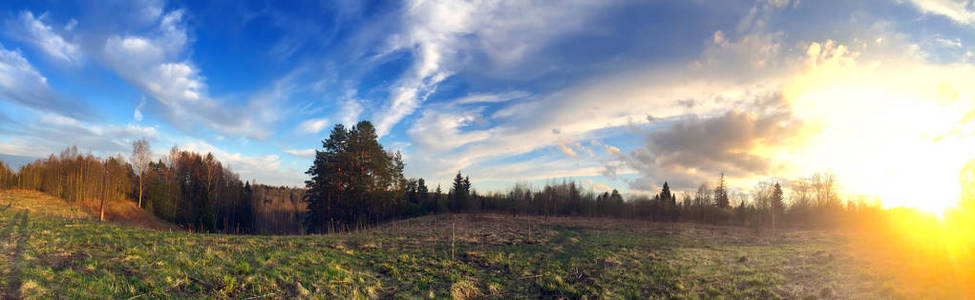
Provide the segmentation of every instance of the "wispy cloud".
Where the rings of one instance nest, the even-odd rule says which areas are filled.
[[[0,43],[0,96],[5,100],[20,104],[41,111],[56,112],[75,117],[91,118],[90,111],[85,107],[75,102],[63,100],[54,92],[48,84],[47,78],[40,73],[19,51],[8,50]]]
[[[385,106],[373,116],[380,136],[384,135],[405,116],[412,114],[429,95],[436,91],[437,85],[456,71],[458,55],[473,51],[483,53],[497,64],[515,63],[526,54],[531,52],[552,37],[573,29],[589,15],[598,11],[598,5],[541,5],[518,1],[491,3],[474,3],[450,1],[413,1],[406,4],[402,14],[404,32],[393,36],[385,53],[393,53],[405,49],[411,51],[413,64],[390,89],[390,96]],[[538,21],[526,22],[522,17],[527,14]],[[563,23],[557,28],[549,25],[557,20]]]
[[[975,4],[969,0],[910,0],[918,9],[925,13],[940,15],[948,18],[955,22],[967,25],[975,25]]]
[[[131,151],[131,142],[140,138],[154,139],[160,134],[155,127],[146,127],[129,124],[124,125],[106,124],[93,121],[84,121],[55,113],[43,112],[32,116],[33,122],[15,125],[14,130],[20,133],[7,142],[0,144],[0,153],[20,155],[35,157],[59,152],[65,148],[74,145],[80,149],[93,151],[98,155],[108,156]]]
[[[290,150],[285,150],[285,152],[294,156],[305,158],[314,158],[315,156],[316,150],[314,149],[292,149]]]
[[[359,121],[360,115],[364,109],[361,103],[357,99],[353,98],[349,98],[344,101],[343,102],[336,118],[344,125],[348,127],[355,125]]]
[[[313,134],[321,132],[325,127],[329,126],[329,120],[324,118],[318,118],[314,119],[309,119],[304,121],[297,126],[296,132],[303,134]]]
[[[53,27],[45,23],[46,13],[36,17],[29,11],[22,11],[16,19],[7,21],[7,35],[8,35],[18,40],[23,41],[41,50],[47,55],[59,61],[70,64],[77,64],[81,62],[82,58],[82,52],[78,44],[72,42],[66,39]],[[69,31],[73,26],[66,26],[64,31]]]
[[[496,103],[509,101],[530,96],[530,93],[523,91],[511,91],[513,92],[497,93],[485,93],[469,95],[452,101],[454,103],[459,104],[482,103]]]
[[[565,144],[566,143],[561,143],[561,142],[557,145],[561,152],[568,156],[575,158],[579,157],[575,150],[572,149],[571,146]]]

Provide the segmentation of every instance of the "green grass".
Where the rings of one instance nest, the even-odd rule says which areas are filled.
[[[98,223],[87,218],[75,219],[38,215],[4,205],[7,200],[0,199],[0,264],[0,295],[46,298],[303,298],[614,298],[683,298],[694,299],[875,297],[885,291],[881,284],[865,280],[841,253],[842,237],[818,232],[787,232],[774,238],[744,229],[597,219],[537,218],[513,218],[505,216],[434,216],[396,222],[364,233],[320,236],[242,236],[156,231],[133,227]]]

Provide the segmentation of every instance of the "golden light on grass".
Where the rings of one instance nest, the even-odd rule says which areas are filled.
[[[891,274],[890,286],[899,286],[901,291],[911,291],[907,296],[923,296],[939,299],[969,298],[975,296],[975,257],[975,194],[975,161],[966,165],[959,174],[958,187],[962,200],[957,206],[949,208],[938,217],[933,214],[913,208],[894,208],[885,212],[886,217],[862,224],[860,233],[851,238],[850,251],[861,257],[870,257],[864,260],[870,265]]]

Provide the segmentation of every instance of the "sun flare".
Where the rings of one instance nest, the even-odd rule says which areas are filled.
[[[834,49],[831,59],[809,65],[806,70],[787,82],[784,94],[800,117],[819,123],[822,131],[810,138],[808,144],[792,159],[800,172],[808,173],[824,169],[832,170],[843,181],[845,193],[880,196],[885,207],[912,207],[942,215],[945,209],[956,205],[961,195],[958,178],[963,166],[975,157],[969,150],[974,148],[973,129],[968,116],[973,109],[973,90],[963,79],[972,77],[971,66],[946,66],[932,67],[909,63],[885,61],[863,64],[841,57],[846,52]]]

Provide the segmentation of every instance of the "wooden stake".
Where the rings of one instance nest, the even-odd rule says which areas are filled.
[[[454,243],[455,237],[455,221],[452,221],[451,243],[451,262],[453,263],[455,255],[455,241]]]

